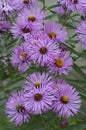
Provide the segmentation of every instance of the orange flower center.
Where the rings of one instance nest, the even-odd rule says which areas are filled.
[[[28,55],[24,52],[23,52],[19,55],[23,58],[26,58],[27,56]]]
[[[24,5],[25,4],[28,4],[29,2],[29,0],[23,0]]]
[[[36,19],[32,14],[30,17],[29,15],[28,21],[30,21],[35,22],[36,20]]]
[[[61,101],[63,104],[67,104],[69,102],[69,98],[67,96],[63,96],[61,97]]]
[[[57,67],[61,68],[62,66],[63,68],[64,62],[62,59],[58,58],[59,59],[56,59],[55,63]]]
[[[37,88],[40,87],[41,84],[40,81],[36,81],[35,84],[35,85]]]
[[[55,32],[51,32],[50,31],[49,36],[51,39],[56,38],[56,33]]]

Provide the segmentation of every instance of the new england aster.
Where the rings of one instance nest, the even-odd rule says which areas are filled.
[[[12,121],[15,122],[16,125],[22,125],[23,122],[28,122],[30,118],[28,112],[29,111],[25,108],[24,103],[24,96],[23,91],[19,91],[21,92],[14,93],[10,96],[6,104],[6,113],[8,116],[8,118],[10,118],[11,123]]]
[[[82,20],[79,25],[78,25],[76,30],[77,34],[77,37],[78,39],[85,48],[86,48],[86,19],[85,21],[83,20]]]
[[[14,67],[18,67],[18,71],[23,72],[24,72],[30,67],[31,63],[30,57],[27,50],[26,49],[26,45],[25,44],[22,46],[17,46],[14,50],[11,57],[11,62]]]
[[[46,73],[44,71],[42,74],[38,72],[37,72],[35,73],[34,73],[30,75],[26,78],[24,86],[23,85],[24,90],[31,90],[35,88],[40,88],[43,87],[41,86],[46,87],[46,83],[48,87],[51,87],[52,85],[52,77]]]
[[[24,37],[24,35],[28,34],[32,35],[31,34],[36,28],[37,27],[33,25],[32,27],[32,24],[25,21],[26,20],[19,18],[21,17],[17,17],[17,19],[15,23],[13,23],[13,25],[11,29],[11,31],[13,35],[15,38],[18,37]]]
[[[58,116],[63,117],[68,117],[66,118],[73,116],[78,113],[79,110],[81,105],[81,102],[79,94],[76,90],[75,88],[74,88],[69,84],[64,81],[60,80],[58,81],[57,82],[57,86],[58,86],[56,90],[57,90],[57,92],[55,96],[56,97],[56,101],[54,102],[53,107],[52,106],[54,112],[56,112]]]
[[[38,27],[42,26],[43,20],[45,17],[46,16],[43,10],[39,7],[34,7],[29,9],[27,8],[26,8],[23,10],[22,11],[19,15],[20,19],[22,19],[26,21],[26,22],[30,22],[32,25],[36,24],[34,25]]]
[[[61,50],[61,52],[53,57],[48,63],[49,64],[47,64],[50,69],[50,73],[58,73],[60,75],[65,74],[66,76],[71,69],[72,69],[73,61],[69,53],[70,52],[64,51],[62,52]]]
[[[11,31],[14,36],[15,37],[16,37],[20,36],[25,37],[25,36],[30,37],[30,35],[37,34],[35,33],[39,32],[39,29],[40,31],[43,27],[42,22],[43,24],[43,20],[45,17],[45,13],[39,8],[32,8],[28,9],[26,8],[20,13],[19,14],[15,23],[14,22],[11,30]]]
[[[53,40],[57,42],[65,42],[66,41],[68,37],[67,32],[65,27],[62,27],[62,25],[58,23],[54,22],[50,22],[48,21],[45,25],[44,30],[44,34],[46,34],[46,38],[47,38],[51,40]]]
[[[54,100],[55,100],[55,96],[53,95],[55,95],[54,91],[56,90],[52,89],[52,87],[48,87],[46,83],[46,87],[42,87],[44,86],[43,84],[41,88],[35,88],[30,91],[26,91],[24,95],[25,97],[24,105],[28,110],[28,112],[29,110],[31,114],[41,114],[48,111],[49,110],[50,110]]]
[[[78,12],[82,14],[86,12],[86,0],[59,0],[62,5],[66,5],[66,6],[68,9],[73,11],[78,10]]]
[[[58,55],[59,50],[56,44],[51,41],[44,39],[45,40],[40,39],[36,42],[35,43],[33,39],[31,42],[32,43],[27,43],[27,47],[29,51],[30,49],[30,55],[32,60],[37,62],[39,65],[44,66],[48,64],[46,64],[50,58],[50,61],[54,56],[57,52]]]

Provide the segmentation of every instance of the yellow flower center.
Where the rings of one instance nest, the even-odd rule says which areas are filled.
[[[67,96],[63,96],[61,97],[61,101],[63,104],[67,104],[69,102],[69,98]]]
[[[28,21],[30,21],[35,22],[36,20],[36,19],[32,14],[30,17],[29,15]]]
[[[25,4],[28,4],[29,2],[29,0],[23,0],[24,5]]]
[[[36,87],[40,87],[41,84],[40,81],[36,81],[35,84]]]
[[[28,55],[24,52],[23,52],[19,55],[23,58],[26,58],[27,56]]]
[[[62,66],[63,68],[64,62],[62,59],[58,58],[59,59],[56,59],[55,63],[57,67],[61,68]]]
[[[51,39],[56,38],[56,33],[55,32],[51,32],[50,31],[49,36]]]

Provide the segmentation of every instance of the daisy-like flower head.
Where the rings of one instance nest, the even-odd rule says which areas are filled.
[[[24,8],[25,6],[25,8],[31,6],[32,6],[38,1],[36,0],[7,0],[7,2],[12,8],[13,9],[17,11],[18,11]]]
[[[21,47],[22,46],[17,46],[14,50],[12,54],[11,61],[11,62],[14,67],[18,67],[18,71],[23,72],[24,72],[30,67],[31,63],[30,57],[27,50],[26,49],[26,45],[25,44]]]
[[[16,23],[13,24],[11,31],[14,37],[16,37],[20,36],[21,37],[25,37],[23,36],[27,34],[31,35],[31,34],[36,28],[36,26],[32,26],[31,24],[27,22],[23,19],[22,19],[19,17],[18,16]]]
[[[68,117],[66,118],[73,116],[78,113],[78,112],[80,108],[81,102],[79,94],[76,90],[75,88],[74,88],[69,84],[64,81],[59,81],[61,82],[57,82],[58,87],[57,92],[55,96],[56,96],[56,100],[53,105],[53,107],[52,107],[54,112],[56,112],[58,116],[63,117]]]
[[[32,41],[31,42],[28,46],[28,42],[27,45],[28,50],[30,50],[30,55],[32,60],[37,62],[38,64],[42,66],[46,65],[47,67],[47,64],[46,64],[49,59],[52,59],[55,54],[59,52],[57,45],[51,41],[39,39],[37,42],[34,42],[34,40]]]
[[[62,25],[58,23],[54,22],[50,22],[48,21],[45,25],[44,31],[44,35],[45,33],[46,35],[49,39],[54,40],[57,42],[65,42],[63,41],[67,40],[68,35],[67,37],[67,32],[65,27],[62,27]]]
[[[73,63],[72,59],[70,55],[67,51],[62,51],[64,52],[61,51],[58,55],[54,56],[51,61],[48,62],[48,67],[50,68],[50,72],[53,73],[58,73],[60,75],[64,74],[67,75],[68,73],[72,68]]]
[[[46,15],[45,14],[43,10],[39,7],[36,8],[36,7],[32,8],[29,8],[31,9],[26,8],[23,10],[21,14],[19,14],[19,16],[20,18],[25,20],[27,22],[31,22],[29,23],[36,24],[37,26],[40,25],[40,27],[42,23],[44,18],[45,18]]]
[[[66,5],[66,6],[68,9],[73,11],[78,10],[79,13],[86,13],[86,0],[59,0],[62,5]]]
[[[10,118],[11,123],[12,121],[15,122],[16,125],[22,125],[23,122],[28,122],[30,118],[28,112],[28,111],[24,105],[24,95],[23,91],[19,91],[21,92],[14,93],[10,96],[6,104],[6,113],[8,116],[8,118]]]
[[[48,87],[46,83],[46,87],[42,87],[37,89],[35,88],[32,90],[27,92],[26,90],[24,97],[25,95],[25,100],[24,104],[25,106],[28,110],[29,111],[31,112],[29,113],[36,114],[42,114],[42,113],[47,111],[50,110],[54,100],[55,100],[54,93],[54,89],[53,91],[52,87]]]
[[[77,31],[76,29],[77,34],[77,38],[86,49],[86,20],[82,20],[78,26],[77,27]]]
[[[35,88],[39,88],[43,87],[41,86],[46,87],[46,83],[48,87],[51,87],[52,85],[52,80],[51,76],[50,76],[46,73],[42,73],[42,74],[38,72],[37,72],[35,73],[34,73],[30,75],[27,77],[23,88],[25,89],[23,90],[31,90]]]

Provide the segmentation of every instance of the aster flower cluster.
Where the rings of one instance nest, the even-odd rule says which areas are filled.
[[[10,119],[10,121],[14,121],[16,125],[20,125],[24,122],[29,122],[30,120],[30,115],[34,115],[46,113],[46,112],[51,110],[52,111],[56,113],[59,117],[64,117],[68,118],[77,114],[80,108],[81,101],[80,98],[79,94],[76,89],[65,81],[60,79],[61,80],[56,79],[54,80],[49,74],[45,73],[40,74],[40,73],[37,72],[32,74],[27,77],[23,86],[23,90],[12,94],[9,98],[6,104],[6,112],[8,116]]]
[[[46,7],[45,9],[37,5],[38,1],[36,0],[2,0],[0,3],[0,40],[4,34],[9,32],[11,38],[12,36],[12,41],[16,40],[18,44],[15,44],[12,49],[9,60],[10,60],[11,67],[15,68],[15,71],[21,75],[26,74],[23,76],[26,76],[23,84],[21,88],[22,90],[11,94],[6,103],[6,107],[5,111],[10,121],[15,123],[15,125],[21,125],[25,122],[29,122],[32,115],[37,115],[45,113],[49,111],[54,112],[60,118],[67,119],[78,114],[81,106],[81,100],[79,92],[70,84],[66,81],[64,77],[68,76],[68,75],[73,68],[73,59],[75,60],[70,51],[70,49],[68,50],[67,44],[69,40],[69,31],[64,20],[60,22],[59,19],[60,14],[60,18],[68,16],[72,17],[71,14],[72,12],[77,11],[81,17],[81,15],[86,13],[86,0],[59,0],[58,5],[54,11],[50,11],[58,15],[58,20],[56,21],[51,20],[47,20],[48,17],[46,11]],[[75,37],[78,41],[86,47],[86,18],[85,20],[81,20],[81,22],[74,26],[76,34]],[[44,72],[37,72],[36,68],[45,68]],[[32,75],[27,72],[32,68],[30,67],[34,67]]]

